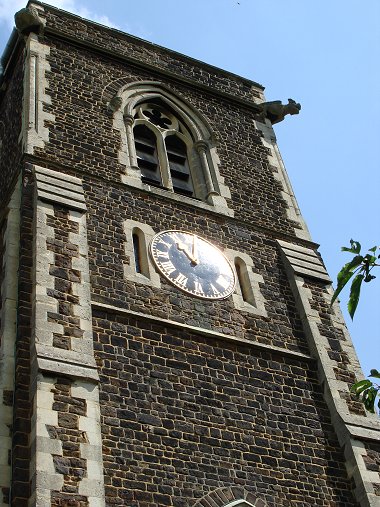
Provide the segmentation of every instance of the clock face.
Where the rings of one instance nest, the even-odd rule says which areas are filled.
[[[219,249],[206,240],[192,233],[174,230],[158,233],[151,242],[151,255],[157,267],[164,277],[177,287],[190,294],[200,298],[214,300],[227,298],[235,289],[235,276],[234,271],[229,262]]]

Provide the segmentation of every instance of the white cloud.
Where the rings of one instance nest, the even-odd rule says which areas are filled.
[[[23,0],[0,0],[0,23],[4,23],[7,27],[12,28],[14,25],[14,13],[21,9],[23,7],[25,7],[26,2]]]
[[[106,26],[119,29],[119,27],[108,18],[108,16],[95,13],[92,12],[85,7],[79,6],[70,9],[64,8],[84,18],[89,19]],[[67,0],[67,4],[68,3],[74,4],[71,0]],[[66,0],[63,0],[64,3]]]
[[[47,2],[51,5],[73,13],[83,17],[114,28],[118,28],[118,26],[111,21],[108,16],[92,12],[88,9],[73,0],[51,0]],[[26,0],[0,0],[0,24],[4,24],[11,29],[14,25],[14,13],[26,6]]]

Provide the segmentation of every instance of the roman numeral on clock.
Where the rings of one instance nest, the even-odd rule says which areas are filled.
[[[217,289],[216,288],[213,284],[210,284],[210,287],[214,296],[216,296],[216,297],[220,295],[220,291]]]
[[[204,296],[204,293],[202,285],[197,281],[195,281],[194,284],[195,288],[194,291],[196,294]]]
[[[173,232],[170,232],[168,235],[176,242],[182,242],[181,238],[179,237],[177,233]]]
[[[158,240],[158,243],[164,244],[167,248],[170,248],[171,246],[172,245],[166,242],[161,238]]]
[[[185,287],[187,283],[188,279],[189,278],[185,277],[182,273],[178,273],[180,274],[174,279],[173,280],[176,284],[182,287]]]
[[[172,262],[170,261],[165,261],[167,262],[162,262],[161,265],[162,269],[164,270],[167,275],[169,275],[175,271],[176,269]]]

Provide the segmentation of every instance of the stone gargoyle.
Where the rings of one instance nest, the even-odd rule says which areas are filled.
[[[259,104],[261,112],[257,116],[257,120],[263,122],[268,118],[272,124],[274,124],[282,121],[286,115],[290,114],[291,115],[299,114],[301,108],[301,104],[297,103],[292,99],[288,98],[288,104],[282,104],[281,100],[275,101],[266,102]]]
[[[41,18],[39,17],[37,9],[32,7],[28,7],[20,10],[15,14],[15,24],[18,31],[23,35],[27,35],[32,32],[37,33],[41,33],[44,27],[44,24]]]

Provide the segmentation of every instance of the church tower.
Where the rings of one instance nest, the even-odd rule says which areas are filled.
[[[273,124],[300,112],[299,103],[266,102],[259,84],[169,50],[33,0],[15,16],[16,25],[2,59],[0,102],[1,305],[0,380],[0,506],[151,507],[380,507],[380,422],[350,395],[350,386],[363,375],[337,304],[330,308],[332,284],[300,213],[276,144]]]

